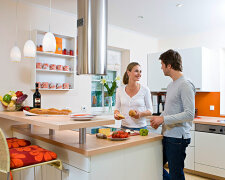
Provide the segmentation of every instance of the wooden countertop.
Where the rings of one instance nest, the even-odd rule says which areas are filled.
[[[131,136],[128,140],[122,141],[113,141],[105,139],[97,139],[95,135],[93,135],[87,134],[86,141],[88,142],[85,144],[79,144],[78,139],[79,141],[79,133],[75,131],[68,130],[62,131],[56,131],[55,135],[49,135],[47,131],[42,128],[38,127],[35,126],[32,131],[32,133],[30,129],[23,125],[17,125],[13,126],[13,131],[17,132],[30,137],[41,140],[48,143],[58,146],[62,148],[68,149],[75,152],[82,154],[86,156],[91,156],[107,152],[113,151],[138,145],[156,141],[162,140],[162,135],[155,134],[151,133],[150,132],[148,136]]]
[[[43,127],[56,130],[70,130],[79,128],[83,128],[100,126],[112,124],[116,123],[113,117],[113,116],[98,116],[89,121],[77,121],[71,120],[69,116],[27,116],[21,111],[17,111],[19,112],[0,112],[0,121],[1,119],[2,118],[12,120],[19,122],[26,123]]]
[[[221,123],[220,120],[225,120],[225,118],[219,117],[212,117],[200,116],[200,117],[196,119],[196,117],[193,122],[196,124],[207,124],[212,125],[225,126],[225,123]]]

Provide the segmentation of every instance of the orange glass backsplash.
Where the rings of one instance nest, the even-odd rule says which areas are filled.
[[[223,117],[221,116],[220,115],[220,92],[197,92],[195,98],[195,106],[198,110],[198,116],[206,116],[219,117]],[[210,111],[210,105],[214,105],[214,111]]]

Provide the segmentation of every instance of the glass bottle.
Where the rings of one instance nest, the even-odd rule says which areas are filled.
[[[35,83],[36,89],[34,94],[33,95],[33,107],[36,108],[41,108],[41,95],[39,91],[39,87],[38,83]]]

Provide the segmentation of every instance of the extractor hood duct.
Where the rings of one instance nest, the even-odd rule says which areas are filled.
[[[78,40],[77,45],[78,51],[77,74],[89,74],[104,75],[106,74],[107,60],[107,37],[108,15],[108,0],[77,0],[78,14],[77,26],[78,34]]]

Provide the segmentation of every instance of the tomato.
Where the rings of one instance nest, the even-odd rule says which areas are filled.
[[[22,91],[18,91],[15,93],[17,97],[19,97],[23,95],[23,92]]]
[[[30,107],[28,106],[24,106],[23,109],[27,111],[30,111]]]
[[[124,138],[126,137],[122,134],[121,133],[120,138]]]
[[[116,134],[116,138],[120,138],[120,134]]]

